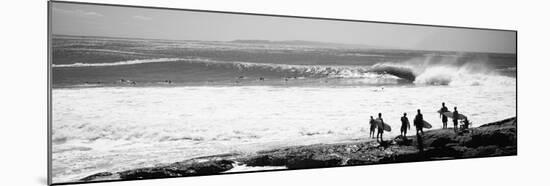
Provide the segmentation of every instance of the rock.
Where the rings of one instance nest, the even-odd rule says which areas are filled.
[[[517,143],[515,127],[511,129],[504,129],[496,131],[482,131],[476,132],[470,137],[472,137],[471,141],[466,144],[467,146],[471,147],[475,147],[491,145],[496,145],[501,147],[505,146],[514,145]]]
[[[254,156],[250,158],[243,160],[243,163],[249,166],[285,166],[286,164],[286,160],[284,157],[280,157],[275,155],[257,155],[259,156]]]
[[[79,180],[82,181],[92,181],[100,179],[104,177],[106,177],[113,176],[114,174],[110,172],[102,172],[98,173],[85,177]]]
[[[318,154],[320,155],[308,154],[310,155],[302,156],[292,157],[287,160],[287,162],[286,167],[290,169],[316,168],[327,167],[331,167],[340,166],[342,161],[342,158],[335,155],[328,155]]]
[[[233,168],[233,161],[225,160],[217,160],[215,161],[210,161],[195,163],[181,162],[175,163],[167,166],[144,168],[136,169],[120,172],[118,173],[121,179],[125,180],[142,179],[157,178],[178,177],[183,176],[202,175],[217,174],[221,172],[229,170]]]
[[[350,159],[346,161],[345,165],[363,165],[372,164],[373,162],[368,159],[358,159],[352,158],[354,159]]]
[[[194,170],[196,174],[201,175],[214,174],[229,170],[233,168],[233,161],[225,160],[221,160],[219,161],[210,161],[201,163],[193,164],[188,168],[186,169],[190,170]]]
[[[451,138],[447,136],[443,137],[441,137],[434,140],[433,141],[431,144],[427,145],[428,147],[441,148],[445,147],[446,145],[450,143],[454,143],[456,141],[452,140],[451,139]]]

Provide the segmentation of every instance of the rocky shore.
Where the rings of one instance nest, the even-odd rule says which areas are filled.
[[[162,166],[141,168],[117,172],[101,172],[83,178],[77,181],[83,182],[113,180],[127,180],[174,177],[221,174],[238,166],[257,167],[282,167],[288,169],[298,169],[363,165],[406,162],[484,157],[508,156],[517,154],[517,122],[515,117],[483,125],[479,127],[456,132],[452,129],[439,129],[426,131],[422,138],[423,151],[419,152],[417,136],[400,137],[380,143],[374,141],[330,144],[322,144],[288,147],[258,152],[252,155],[232,154],[226,154],[197,158]]]

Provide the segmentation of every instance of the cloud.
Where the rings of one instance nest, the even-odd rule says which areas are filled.
[[[53,11],[57,13],[71,16],[88,17],[103,17],[104,15],[97,12],[81,10],[82,9],[70,10],[62,9],[58,8],[54,8]]]
[[[153,18],[144,16],[136,15],[132,17],[135,19],[144,20],[146,21],[151,20],[153,20],[151,19]]]

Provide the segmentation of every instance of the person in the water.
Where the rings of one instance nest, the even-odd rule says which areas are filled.
[[[409,118],[408,120],[407,115],[406,113],[403,113],[403,116],[401,118],[401,131],[400,131],[402,136],[406,138],[407,130],[410,130]]]
[[[446,129],[447,128],[448,118],[448,117],[444,115],[445,112],[449,112],[448,108],[446,107],[444,101],[442,104],[442,108],[440,110],[440,117],[442,120],[443,125],[443,129]]]
[[[374,138],[376,128],[376,124],[374,120],[373,116],[370,116],[370,122],[369,120],[370,128],[369,137],[372,138]]]
[[[423,116],[420,109],[417,110],[417,115],[416,115],[414,120],[414,124],[416,128],[416,131],[417,135],[419,134],[419,130],[422,135],[424,134],[423,131],[423,126],[424,121]]]
[[[379,112],[377,120],[378,119],[380,120],[381,124],[379,124],[377,130],[378,130],[376,140],[377,138],[377,142],[379,137],[380,138],[380,142],[383,142],[384,125],[384,122],[382,118],[382,114],[380,113]]]

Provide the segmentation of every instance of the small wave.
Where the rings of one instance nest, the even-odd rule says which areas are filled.
[[[357,53],[343,53],[345,54],[340,54],[337,56],[347,56],[362,57],[385,57],[385,55],[379,54],[373,54]]]
[[[65,148],[53,150],[53,153],[60,153],[72,151],[88,151],[92,150],[92,148],[86,147],[68,147],[70,148]]]
[[[155,59],[141,59],[135,60],[123,61],[107,63],[81,63],[79,62],[71,64],[53,64],[52,67],[57,68],[66,67],[64,68],[71,67],[97,67],[114,66],[127,65],[131,65],[149,63],[170,62],[172,62],[180,60],[185,60],[181,58],[157,58]]]
[[[112,53],[127,54],[131,54],[142,55],[146,55],[143,53],[129,51],[113,50],[108,49],[104,49],[86,48],[68,48],[63,50],[76,51],[81,51],[98,52]]]

